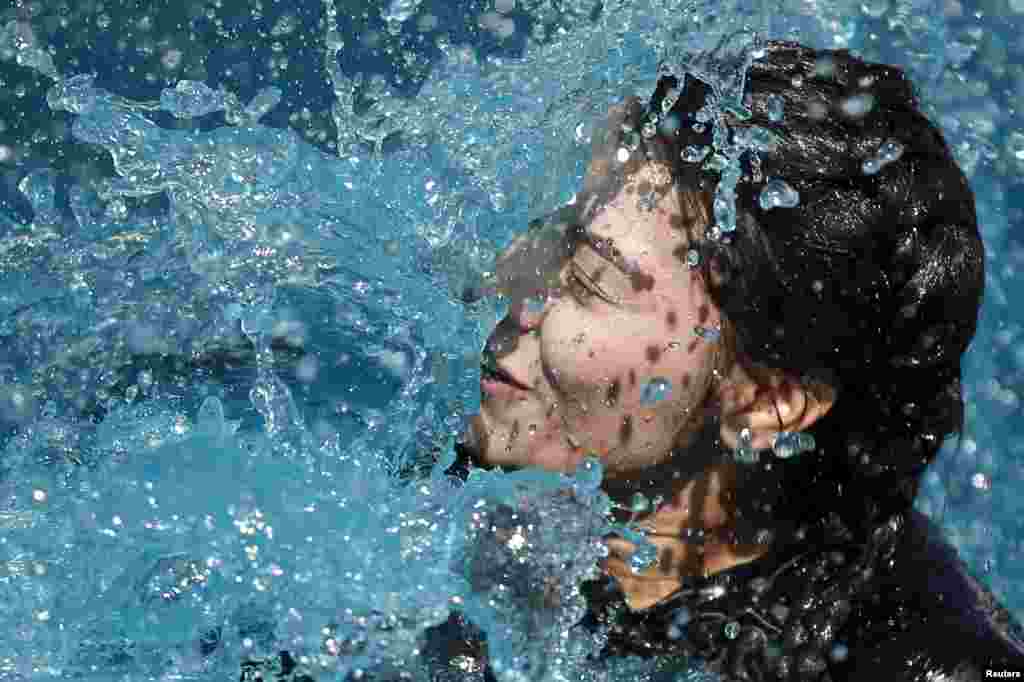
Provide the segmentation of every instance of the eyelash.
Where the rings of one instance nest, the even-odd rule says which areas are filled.
[[[582,277],[574,265],[570,265],[568,277],[569,287],[573,297],[576,301],[585,306],[590,297],[594,296],[606,302],[611,303],[612,301],[594,285],[588,283],[583,276]],[[586,296],[580,296],[580,290],[586,293]]]

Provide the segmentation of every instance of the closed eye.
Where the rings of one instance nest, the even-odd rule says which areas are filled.
[[[570,264],[569,277],[570,288],[577,301],[583,304],[589,296],[594,295],[608,303],[615,304],[616,302],[613,298],[609,296],[598,286],[594,282],[588,275],[573,264]]]

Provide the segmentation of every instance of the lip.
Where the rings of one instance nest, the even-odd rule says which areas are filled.
[[[482,390],[490,396],[504,398],[513,398],[522,396],[528,391],[519,386],[504,382],[500,382],[485,378],[481,378],[480,384]]]
[[[528,391],[531,389],[526,384],[518,379],[514,374],[509,371],[504,367],[498,365],[498,369],[505,375],[512,384],[524,391]]]
[[[511,372],[505,367],[495,362],[494,365],[500,372],[507,381],[507,383],[490,381],[484,378],[483,369],[483,365],[481,368],[481,384],[485,381],[506,386],[511,385],[523,391],[531,391],[530,387],[524,382],[520,380]]]

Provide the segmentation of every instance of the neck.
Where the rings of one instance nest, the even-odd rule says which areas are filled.
[[[619,521],[632,521],[646,532],[648,541],[657,548],[657,559],[645,569],[634,573],[629,561],[637,548],[631,543],[615,536],[608,538],[609,555],[601,567],[610,575],[617,579],[629,606],[634,609],[643,609],[652,606],[680,589],[684,578],[691,576],[705,577],[760,558],[768,551],[769,545],[736,541],[737,529],[735,501],[736,469],[732,463],[715,464],[690,479],[672,483],[670,495],[664,495],[668,501],[650,512],[640,515],[620,517]],[[610,485],[609,496],[621,499],[628,489],[637,492],[637,486],[618,481]]]

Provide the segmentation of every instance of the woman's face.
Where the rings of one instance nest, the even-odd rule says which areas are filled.
[[[697,409],[705,401],[715,360],[720,319],[707,294],[699,269],[686,264],[691,238],[702,221],[684,206],[666,167],[658,163],[629,161],[629,172],[600,165],[622,163],[620,157],[595,159],[580,204],[580,220],[587,233],[571,230],[571,245],[559,263],[556,283],[531,300],[531,286],[512,288],[509,314],[498,324],[486,344],[499,365],[530,390],[483,381],[481,410],[471,426],[479,461],[491,466],[536,466],[551,470],[571,472],[587,453],[596,453],[605,464],[607,478],[621,477],[666,459],[673,447],[702,426]],[[517,276],[500,270],[515,267],[515,258],[506,254],[498,258],[499,275]],[[695,328],[709,332],[704,337]]]

